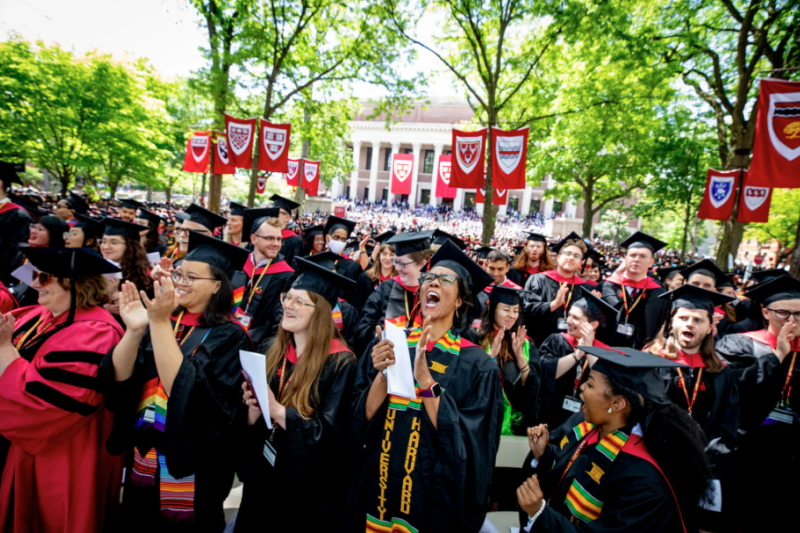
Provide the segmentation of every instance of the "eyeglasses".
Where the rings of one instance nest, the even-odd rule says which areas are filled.
[[[36,270],[32,271],[32,281],[34,282],[38,280],[41,287],[43,287],[49,284],[52,280],[54,275],[43,272]]]
[[[98,243],[102,246],[106,245],[111,246],[121,246],[125,245],[125,241],[123,240],[111,239],[101,239]]]
[[[561,255],[568,258],[573,258],[579,260],[583,259],[583,255],[578,253],[566,252],[561,252],[560,256]]]
[[[800,322],[800,311],[793,312],[786,310],[778,310],[767,308],[767,310],[773,312],[780,320],[785,320],[792,316],[796,322]]]
[[[188,287],[193,285],[196,280],[209,280],[218,281],[214,278],[209,278],[189,276],[185,276],[182,272],[176,270],[172,272],[171,277],[174,283],[183,285]]]
[[[30,224],[29,227],[30,230],[34,230],[39,232],[46,231],[46,228],[40,224]]]
[[[428,284],[432,283],[437,280],[444,286],[449,286],[454,284],[458,278],[456,275],[450,274],[441,274],[427,273],[420,278],[421,284]]]
[[[282,237],[267,236],[263,236],[255,234],[253,234],[250,236],[265,240],[268,243],[282,243]]]
[[[394,258],[393,257],[392,262],[396,269],[401,270],[403,270],[410,265],[414,263],[414,261],[404,262],[398,261],[398,260]]]
[[[284,307],[293,308],[298,308],[302,306],[306,306],[314,308],[317,306],[306,302],[301,298],[292,296],[288,293],[281,293],[280,299]]]
[[[64,232],[63,234],[63,238],[66,240],[73,237],[78,237],[79,235],[77,232],[77,231],[72,230],[74,231]]]

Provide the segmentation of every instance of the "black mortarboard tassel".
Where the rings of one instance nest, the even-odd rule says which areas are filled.
[[[225,272],[229,279],[233,276],[234,272],[242,269],[249,255],[249,251],[211,236],[193,230],[189,232],[189,241],[188,252],[183,261],[193,261],[202,262],[219,268]]]

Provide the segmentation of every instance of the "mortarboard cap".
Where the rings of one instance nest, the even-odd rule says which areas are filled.
[[[330,214],[325,225],[323,233],[327,236],[337,230],[344,229],[346,232],[348,238],[353,231],[357,223],[352,220],[341,218]]]
[[[120,268],[106,260],[99,254],[93,250],[85,248],[61,248],[39,247],[19,247],[20,250],[37,269],[44,272],[60,278],[74,279],[80,277],[108,274],[120,272]]]
[[[242,232],[243,238],[245,237],[249,238],[253,231],[258,229],[265,221],[271,218],[277,218],[280,210],[274,206],[270,208],[263,208],[245,209],[243,217],[243,228]]]
[[[247,207],[241,204],[234,202],[230,202],[230,215],[237,216],[244,216]]]
[[[568,235],[557,243],[553,245],[551,249],[556,253],[560,253],[560,251],[564,246],[567,242],[571,240],[582,241],[582,238],[578,234],[574,232],[570,232]]]
[[[460,250],[464,250],[466,246],[465,242],[461,239],[455,236],[441,230],[437,229],[433,233],[432,245],[443,245],[446,240],[449,240],[455,244]]]
[[[533,232],[528,235],[527,240],[528,241],[547,243],[547,239],[544,235],[537,233]]]
[[[165,218],[158,214],[148,210],[144,208],[140,208],[138,212],[137,217],[148,221],[149,222],[154,222],[158,224],[163,220],[165,220]]]
[[[765,307],[777,301],[790,300],[800,300],[800,280],[787,275],[774,278],[770,281],[760,283],[755,287],[746,292],[744,295],[754,301],[762,303]]]
[[[486,246],[482,246],[479,248],[475,249],[476,256],[481,259],[487,259],[489,254],[493,249],[492,247]]]
[[[19,175],[20,172],[25,172],[25,167],[24,163],[9,163],[0,161],[0,180],[2,180],[4,188],[9,188],[13,182],[19,183],[20,185],[24,185]]]
[[[39,204],[27,198],[18,195],[10,194],[9,196],[13,202],[24,208],[35,220],[45,216],[53,214],[40,208]]]
[[[130,209],[136,210],[140,208],[142,204],[138,201],[132,198],[128,198],[120,200],[120,205],[125,208]]]
[[[65,199],[74,211],[77,213],[85,214],[89,210],[89,206],[88,204],[81,195],[75,192],[71,191],[68,197]]]
[[[406,232],[395,235],[386,241],[386,244],[391,244],[395,246],[397,256],[403,256],[411,253],[430,249],[431,245],[431,239],[433,235],[433,230],[429,230],[422,232]]]
[[[607,326],[607,329],[613,329],[618,314],[618,310],[593,294],[588,289],[583,286],[579,286],[579,297],[573,305],[578,308],[584,311],[590,316],[592,320],[596,321],[603,325]]]
[[[672,303],[670,309],[671,311],[679,308],[705,310],[713,315],[715,307],[733,301],[734,298],[717,292],[704,289],[691,285],[685,284],[676,289],[660,295],[659,298],[669,299]]]
[[[308,257],[296,257],[297,268],[299,275],[292,285],[292,289],[303,290],[317,294],[326,300],[333,309],[336,305],[341,290],[351,289],[355,283],[350,279],[339,274],[334,271],[336,261],[344,258],[331,252],[325,252]]]
[[[520,289],[496,285],[492,287],[490,295],[490,302],[497,304],[500,303],[507,305],[521,305],[522,301],[522,298],[527,291]]]
[[[720,283],[727,279],[726,274],[720,269],[709,259],[705,259],[694,263],[690,266],[683,268],[680,272],[686,281],[687,283],[692,274],[695,273],[711,277],[715,280],[715,287],[719,287]]]
[[[598,357],[598,361],[592,366],[592,371],[601,373],[614,382],[634,391],[646,399],[660,405],[668,405],[669,401],[666,392],[666,382],[656,369],[661,368],[689,368],[685,365],[653,354],[629,348],[610,348],[606,349],[592,346],[577,346],[586,353]]]
[[[495,281],[487,272],[470,258],[454,244],[448,240],[439,249],[433,256],[430,261],[431,269],[437,266],[441,266],[452,270],[458,275],[464,279],[474,295],[478,294]]]
[[[136,224],[127,222],[116,218],[107,217],[103,219],[103,224],[105,225],[104,232],[105,235],[116,236],[123,236],[139,242],[141,231],[149,230],[148,226],[143,226]]]
[[[291,200],[276,194],[275,194],[270,197],[270,199],[273,203],[273,207],[277,207],[286,211],[291,214],[292,211],[300,206],[300,204]]]
[[[377,243],[384,244],[384,241],[388,240],[396,235],[396,233],[390,230],[382,233],[374,238],[374,239]]]
[[[628,249],[639,248],[648,248],[653,254],[666,246],[667,243],[644,233],[639,231],[638,231],[630,237],[621,243],[620,243],[619,247]]]
[[[680,271],[686,267],[682,266],[658,266],[657,269],[657,275],[663,284],[666,282],[666,278],[673,272]]]
[[[94,218],[80,213],[76,213],[76,222],[73,227],[77,227],[81,228],[86,236],[99,237],[104,233],[104,223],[103,219]]]
[[[188,252],[183,261],[198,261],[219,268],[225,272],[229,279],[233,276],[234,272],[242,269],[249,255],[247,250],[221,240],[190,229],[189,236]]]
[[[176,220],[182,223],[184,222],[190,218],[188,214],[183,211],[179,211],[175,213],[175,216]]]
[[[766,270],[755,271],[751,273],[751,278],[760,284],[761,283],[768,282],[783,276],[789,276],[789,274],[786,270],[782,269],[770,269]]]
[[[322,235],[324,230],[324,225],[315,225],[309,227],[304,230],[303,234],[305,239],[308,240],[312,239],[318,235]]]
[[[189,220],[203,226],[213,233],[216,228],[223,226],[227,223],[227,219],[211,211],[193,203],[185,211],[189,216]]]

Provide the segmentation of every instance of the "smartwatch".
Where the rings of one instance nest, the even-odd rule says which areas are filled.
[[[423,398],[435,398],[439,397],[442,393],[441,387],[438,382],[434,382],[428,389],[422,390],[420,392],[420,396]]]

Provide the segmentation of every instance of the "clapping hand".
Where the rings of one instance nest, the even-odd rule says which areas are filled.
[[[499,354],[501,349],[502,343],[505,333],[505,327],[502,327],[496,334],[491,347],[489,354],[492,359],[496,359]]]
[[[426,356],[427,346],[430,337],[431,325],[431,317],[426,317],[423,323],[421,336],[416,347],[416,352],[414,368],[414,375],[421,390],[427,390],[434,382],[433,378],[427,365],[427,360]]]
[[[147,326],[149,322],[148,314],[141,300],[135,285],[129,281],[125,281],[122,285],[119,294],[119,313],[128,330],[135,332],[143,331]]]
[[[163,284],[158,281],[154,281],[154,297],[151,301],[143,290],[139,292],[147,309],[148,318],[152,322],[158,322],[169,321],[171,315],[175,307],[175,292],[173,283],[170,278],[163,278]]]
[[[15,324],[15,318],[11,313],[7,317],[0,313],[0,348],[12,345],[13,332]]]
[[[550,438],[547,424],[540,424],[540,425],[533,427],[527,429],[527,433],[529,446],[535,458],[538,460],[543,456]]]
[[[527,363],[524,357],[523,349],[527,334],[527,330],[525,326],[520,326],[516,333],[512,332],[512,349],[517,361],[517,365],[522,369]]]

